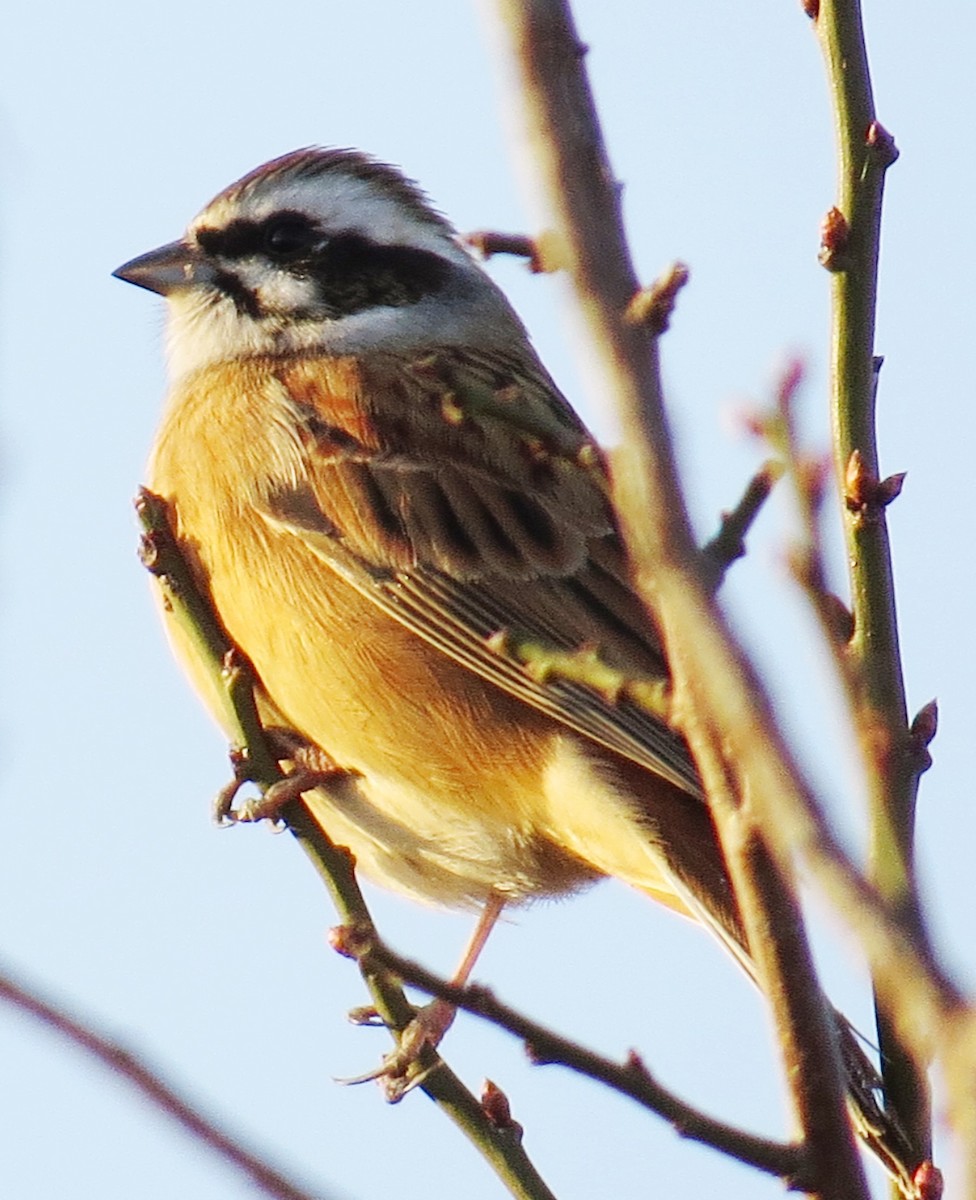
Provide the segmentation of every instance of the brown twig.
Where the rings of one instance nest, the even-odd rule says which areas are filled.
[[[709,586],[712,590],[718,590],[729,567],[746,553],[745,537],[776,484],[783,474],[783,464],[775,459],[769,459],[753,476],[735,508],[722,514],[719,530],[702,549],[703,566]]]
[[[802,849],[836,894],[871,893],[845,856],[837,854],[813,798],[776,727],[766,694],[712,603],[694,551],[687,514],[678,485],[661,394],[656,339],[622,319],[636,285],[621,227],[619,205],[582,64],[583,51],[566,4],[553,0],[525,4],[501,0],[499,6],[521,84],[534,161],[546,188],[583,316],[591,331],[591,349],[604,370],[605,392],[616,397],[629,469],[614,474],[614,493],[639,589],[659,619],[675,679],[675,709],[711,796],[721,793],[729,770],[737,796],[747,796],[751,817],[768,838],[779,871],[789,880],[796,851]],[[821,1171],[817,1184],[824,1196],[864,1195],[863,1175],[851,1145],[838,1074],[830,1070],[833,1052],[823,1019],[806,1032],[809,1059],[822,1065],[810,1078],[789,1077],[813,1159]],[[737,856],[736,834],[728,812],[718,803],[714,812],[748,928],[762,928],[763,884]],[[869,921],[874,936],[916,958],[910,934],[874,898]],[[816,994],[816,984],[798,962],[781,981],[764,980],[774,999],[786,990]],[[942,1015],[952,1010],[953,989],[942,991],[944,981],[925,955],[927,993]],[[889,975],[887,982],[893,995],[898,985]]]
[[[544,265],[539,241],[525,235],[483,230],[479,230],[464,234],[461,240],[483,259],[487,260],[496,255],[509,255],[525,259],[531,272],[538,273],[554,269]]]
[[[38,989],[15,980],[8,969],[0,970],[0,998],[39,1022],[89,1055],[133,1087],[156,1108],[245,1176],[266,1195],[282,1200],[324,1200],[324,1192],[314,1193],[300,1186],[247,1146],[241,1138],[231,1134],[171,1084],[164,1081],[159,1071],[138,1054],[96,1030],[93,1022],[72,1017],[60,1006],[41,996]]]
[[[685,1103],[658,1083],[634,1051],[621,1064],[598,1054],[561,1035],[498,1000],[490,990],[477,984],[457,985],[437,975],[357,930],[345,942],[362,962],[374,962],[407,983],[485,1019],[523,1040],[533,1062],[544,1065],[563,1065],[630,1098],[668,1121],[681,1136],[701,1142],[781,1180],[789,1187],[803,1189],[808,1182],[802,1146],[757,1137],[718,1120]]]

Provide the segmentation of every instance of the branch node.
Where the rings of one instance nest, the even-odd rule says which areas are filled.
[[[896,473],[882,480],[865,462],[860,450],[854,449],[848,459],[844,483],[844,500],[848,511],[867,520],[876,519],[882,510],[901,494],[906,473]]]
[[[358,960],[365,958],[374,947],[376,940],[374,932],[362,925],[352,924],[340,924],[329,928],[327,939],[329,946],[343,957]]]
[[[847,250],[850,238],[850,227],[847,219],[838,207],[832,206],[821,221],[820,230],[820,245],[818,253],[818,261],[827,271],[838,272],[845,270],[848,265]]]
[[[624,1070],[636,1076],[642,1083],[650,1080],[651,1076],[642,1057],[638,1051],[632,1048],[627,1051],[624,1063]]]
[[[944,1188],[942,1172],[930,1161],[925,1161],[915,1171],[913,1180],[919,1200],[941,1200]]]
[[[534,1042],[526,1040],[523,1047],[526,1056],[530,1063],[535,1066],[544,1066],[551,1065],[559,1060],[554,1057],[546,1053]]]
[[[896,162],[900,153],[891,134],[875,119],[869,125],[866,137],[866,144],[874,153],[878,162],[882,169],[886,169]]]
[[[910,731],[910,751],[915,762],[919,774],[930,768],[932,761],[928,748],[936,736],[938,727],[938,707],[937,700],[933,699],[922,707],[911,722]]]
[[[512,1117],[510,1102],[506,1094],[490,1079],[485,1079],[482,1088],[480,1099],[482,1109],[489,1122],[497,1129],[509,1133],[519,1141],[523,1140],[523,1126]]]
[[[882,506],[886,506],[899,496],[902,490],[906,476],[906,472],[900,472],[887,477],[879,483],[878,500]]]
[[[801,0],[802,7],[805,15],[813,21],[818,20],[820,9],[820,0]]]
[[[647,327],[653,334],[661,334],[667,330],[675,308],[677,295],[688,282],[691,273],[686,265],[676,261],[669,266],[650,286],[639,290],[632,298],[625,311],[624,318],[628,324]]]

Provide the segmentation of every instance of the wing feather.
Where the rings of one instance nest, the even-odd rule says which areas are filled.
[[[301,424],[308,484],[270,480],[260,511],[266,522],[293,535],[382,611],[461,664],[574,731],[668,779],[691,795],[702,794],[685,742],[666,725],[625,699],[616,701],[577,681],[535,678],[493,638],[503,630],[562,651],[597,647],[603,659],[636,678],[660,680],[668,675],[656,633],[628,584],[626,565],[610,509],[602,460],[577,418],[537,363],[478,358],[451,349],[407,365],[394,356],[372,356],[368,366],[357,360],[302,360],[277,372]]]

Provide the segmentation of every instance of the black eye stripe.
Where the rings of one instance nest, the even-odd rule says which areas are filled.
[[[268,253],[270,241],[273,247],[275,235],[287,231],[290,244],[289,252],[303,240],[312,248],[318,239],[318,227],[306,214],[286,209],[260,221],[238,218],[219,228],[202,227],[196,231],[196,239],[201,249],[208,255],[233,260]]]
[[[220,264],[213,283],[233,301],[239,312],[255,319],[264,316],[288,316],[298,319],[336,319],[372,308],[409,306],[443,288],[451,273],[451,264],[433,252],[402,245],[379,245],[359,233],[341,232],[327,238],[311,219],[300,213],[285,210],[260,221],[237,218],[221,228],[199,228],[195,236],[201,249]],[[312,284],[313,295],[298,308],[276,308],[263,291],[259,295],[235,273],[234,262],[249,258],[263,259],[273,271],[287,273]]]
[[[452,266],[437,254],[412,247],[378,245],[357,234],[343,234],[334,237],[311,259],[302,263],[302,274],[316,282],[324,315],[335,317],[352,314],[371,307],[411,305],[443,288],[450,274]]]

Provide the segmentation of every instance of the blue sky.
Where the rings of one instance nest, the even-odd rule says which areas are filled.
[[[539,229],[543,212],[512,143],[511,99],[477,8],[451,0],[241,4],[180,0],[162,6],[54,1],[8,18],[8,61],[0,83],[0,288],[2,624],[0,955],[147,1053],[235,1126],[331,1195],[362,1199],[503,1194],[475,1154],[419,1094],[389,1110],[372,1087],[341,1089],[331,1079],[367,1070],[385,1048],[384,1034],[348,1027],[343,1013],[364,1000],[356,969],[326,948],[329,901],[291,840],[254,829],[214,830],[208,801],[228,774],[222,741],[170,660],[136,555],[131,506],[164,392],[160,304],[109,277],[119,262],[173,237],[217,190],[263,160],[304,144],[356,145],[403,166],[461,228]],[[818,219],[835,198],[831,126],[817,45],[797,3],[772,0],[613,4],[579,0],[576,9],[641,272],[648,278],[677,257],[693,271],[663,350],[669,401],[696,524],[705,538],[763,456],[741,432],[737,416],[766,397],[787,354],[806,358],[803,424],[812,449],[827,447],[825,380],[828,280],[815,261]],[[938,695],[942,722],[920,802],[920,858],[926,899],[940,946],[964,982],[974,982],[973,779],[974,422],[972,396],[973,167],[964,139],[973,109],[971,64],[976,14],[968,0],[865,2],[879,114],[903,151],[888,180],[877,350],[886,356],[879,403],[883,469],[909,473],[890,518],[911,709]],[[785,1133],[783,1094],[761,1002],[704,934],[611,883],[578,898],[517,913],[493,938],[477,974],[511,1002],[614,1055],[638,1045],[657,1076],[696,1102],[759,1131]],[[87,1062],[0,1009],[0,1173],[7,1196],[240,1198],[248,1187]],[[660,1192],[778,1197],[781,1187],[678,1140],[660,1121],[554,1068],[529,1068],[512,1040],[462,1017],[446,1042],[447,1058],[473,1087],[487,1074],[507,1091],[533,1157],[561,1200],[645,1195],[649,1176]],[[785,494],[771,504],[726,591],[735,624],[761,661],[799,750],[853,845],[862,828],[851,750],[825,658],[783,566],[792,515]],[[612,437],[612,420],[587,387],[563,285],[503,260],[490,268],[522,313],[549,368],[598,431]],[[371,891],[380,926],[394,944],[446,972],[458,954],[470,922]],[[818,946],[837,1002],[867,1029],[871,1011],[856,953],[814,896]],[[834,586],[844,589],[843,553],[833,538]]]

